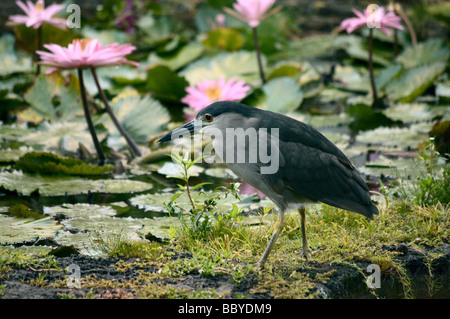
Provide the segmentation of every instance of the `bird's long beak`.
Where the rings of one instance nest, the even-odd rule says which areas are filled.
[[[163,136],[157,141],[158,143],[165,142],[176,139],[182,137],[187,137],[193,134],[199,133],[199,132],[202,127],[202,122],[198,120],[193,120],[177,128]]]

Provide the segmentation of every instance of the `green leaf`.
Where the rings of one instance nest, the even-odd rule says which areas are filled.
[[[33,211],[28,207],[22,204],[18,203],[17,203],[8,208],[8,212],[9,214],[19,218],[23,218],[40,219],[46,217],[42,215]]]
[[[293,77],[299,73],[300,69],[301,68],[297,65],[296,65],[285,64],[278,67],[271,71],[267,77],[267,81],[269,81],[272,79],[279,77]]]
[[[81,103],[78,86],[78,82],[75,76],[71,75],[66,79],[58,73],[50,75],[41,74],[27,91],[24,96],[25,100],[31,105],[31,107],[37,114],[45,119],[54,121],[58,119],[69,119],[74,117],[75,113],[81,111]]]
[[[138,195],[130,199],[130,204],[147,211],[153,211],[163,213],[168,213],[166,204],[170,202],[173,196],[171,193],[163,193],[159,194]],[[216,209],[223,212],[231,211],[233,203],[240,207],[244,206],[245,207],[249,205],[243,201],[249,196],[241,196],[241,202],[232,196],[228,196],[225,198],[221,198],[217,203]],[[203,203],[206,199],[219,196],[221,193],[191,191],[191,196],[199,203]],[[183,208],[184,210],[189,211],[192,207],[187,195],[184,191],[176,200],[174,204],[179,207]]]
[[[43,24],[42,29],[42,43],[52,43],[60,45],[64,47],[73,41],[73,39],[81,37],[75,33],[76,29],[69,29],[63,30],[55,27],[48,24]],[[15,25],[14,28],[14,32],[16,36],[17,42],[17,47],[28,52],[33,54],[37,49],[37,30],[33,28],[26,27],[25,25]]]
[[[387,126],[387,127],[401,124],[401,121],[395,121],[389,118],[384,114],[380,112],[375,111],[372,107],[364,104],[356,104],[352,105],[349,105],[346,110],[346,113],[354,117],[355,120],[348,126],[355,131],[366,130],[370,130],[376,128],[380,126]]]
[[[416,149],[425,141],[429,139],[428,133],[432,127],[433,123],[421,123],[402,128],[400,127],[379,127],[373,130],[367,130],[358,134],[355,140],[360,143],[370,144],[372,149]]]
[[[285,112],[292,111],[298,108],[303,100],[303,94],[301,89],[297,82],[291,78],[287,77],[277,77],[267,83],[261,88],[265,95],[265,99],[259,106],[260,108],[272,111],[279,112]]]
[[[423,65],[436,63],[437,62],[447,62],[450,55],[450,51],[443,40],[439,39],[430,39],[425,42],[419,43],[417,45],[408,47],[397,57],[397,61],[401,63],[406,68],[411,68]]]
[[[294,39],[288,43],[286,48],[275,54],[270,57],[272,58],[283,59],[296,60],[300,60],[310,58],[316,58],[334,53],[336,49],[334,45],[335,35],[314,35],[312,36],[306,37],[299,39]]]
[[[117,215],[116,211],[112,208],[108,206],[97,205],[82,203],[78,203],[76,204],[65,204],[57,206],[45,207],[43,208],[44,214],[49,215],[53,217],[58,216],[63,216],[67,218],[95,218],[112,217]]]
[[[235,51],[240,49],[244,43],[245,39],[237,30],[228,28],[219,28],[210,31],[207,36],[207,37],[203,42],[204,45],[213,48],[229,51]]]
[[[13,35],[9,34],[5,34],[0,37],[0,76],[6,75],[17,72],[29,72],[33,70],[32,61],[31,57],[20,53],[16,52],[14,48],[15,40]],[[5,85],[2,82],[1,86]]]
[[[52,123],[44,122],[39,125],[37,130],[19,138],[19,141],[25,142],[28,145],[32,146],[36,149],[51,151],[60,151],[58,150],[76,152],[79,148],[79,144],[82,143],[91,153],[95,151],[92,141],[92,137],[88,131],[86,121],[84,120],[81,122],[58,122]],[[105,133],[101,131],[97,131],[98,138],[101,140],[105,138]]]
[[[142,192],[152,188],[152,184],[144,182],[123,179],[105,180],[92,180],[66,176],[47,176],[31,175],[25,174],[20,171],[14,171],[10,172],[0,172],[0,186],[9,191],[14,191],[27,196],[36,191],[42,196],[62,196],[82,194],[93,193],[127,193]]]
[[[82,160],[71,158],[63,158],[51,153],[43,152],[30,152],[21,157],[14,167],[16,169],[29,173],[50,174],[81,175],[79,176],[98,175],[113,171],[114,169],[113,165],[96,166],[89,164],[85,164]]]
[[[154,135],[163,131],[163,127],[170,121],[170,115],[165,107],[158,101],[148,96],[131,96],[125,92],[116,97],[113,101],[112,106],[114,113],[124,128],[137,144],[145,144],[150,136]],[[110,133],[108,140],[109,146],[119,146],[126,147],[126,142],[111,120],[109,116],[105,115],[104,125]]]
[[[190,42],[182,47],[171,54],[162,56],[155,53],[150,54],[148,60],[151,65],[161,65],[168,66],[172,70],[177,70],[185,66],[202,55],[204,51],[204,47],[200,44],[194,42]]]
[[[444,62],[437,62],[431,64],[413,67],[404,71],[400,76],[389,83],[385,90],[390,99],[402,102],[411,102],[423,93],[434,81],[440,74],[444,72],[447,64]]]
[[[158,65],[160,66],[155,66],[148,70],[147,77],[147,81],[148,89],[156,99],[158,99],[169,102],[179,102],[181,98],[186,95],[185,89],[189,84],[184,77],[178,75],[168,67],[163,65]]]
[[[367,44],[368,40],[362,37],[354,35],[340,35],[335,38],[334,43],[335,47],[339,48],[345,51],[351,57],[359,60],[368,61],[368,51]],[[377,64],[384,65],[384,66],[390,64],[389,60],[385,58],[378,54],[375,50],[373,53],[373,62]]]
[[[62,229],[62,226],[50,218],[44,218],[36,220],[32,219],[28,219],[6,216],[0,213],[0,245],[11,244],[19,244],[35,242],[39,239],[43,239],[54,238],[58,231]]]
[[[380,90],[384,89],[390,81],[401,73],[403,69],[402,65],[397,63],[392,63],[385,68],[379,72],[375,79],[377,89]]]
[[[234,77],[239,80],[243,80],[248,83],[255,83],[260,84],[259,72],[258,68],[257,59],[255,52],[241,51],[222,53],[218,54],[212,57],[204,57],[188,65],[180,74],[185,77],[188,82],[193,85],[205,79],[216,80],[223,76],[227,79]],[[266,60],[263,55],[263,68],[266,69]]]

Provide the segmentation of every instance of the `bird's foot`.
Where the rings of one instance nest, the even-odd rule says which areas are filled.
[[[301,252],[296,255],[299,258],[307,260],[310,260],[313,253],[313,251],[308,247],[304,247]]]
[[[265,265],[265,261],[259,260],[258,262],[254,264],[253,269],[255,271],[259,271],[263,270]]]

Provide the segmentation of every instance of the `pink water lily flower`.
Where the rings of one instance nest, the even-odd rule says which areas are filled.
[[[276,0],[236,0],[238,1],[232,5],[237,13],[236,15],[239,19],[248,23],[250,27],[254,28],[258,26],[262,20],[266,17],[267,12],[274,4]]]
[[[401,18],[392,12],[386,12],[386,9],[383,7],[378,7],[370,13],[367,9],[362,13],[357,10],[352,9],[353,13],[358,17],[354,18],[349,18],[342,21],[340,25],[340,29],[344,30],[348,33],[351,33],[355,30],[361,27],[365,26],[369,26],[380,29],[384,33],[388,36],[390,36],[391,32],[390,28],[394,28],[396,29],[403,30],[403,26],[400,24]]]
[[[44,0],[38,0],[34,5],[31,1],[27,0],[26,4],[20,1],[15,2],[27,15],[13,15],[9,17],[10,21],[9,20],[10,24],[24,24],[28,27],[32,27],[36,29],[40,28],[44,23],[46,23],[61,29],[66,29],[67,25],[65,19],[58,18],[52,17],[61,10],[65,9],[65,5],[52,4],[45,8]]]
[[[68,69],[85,68],[117,65],[126,64],[135,66],[139,66],[139,63],[127,60],[125,56],[129,54],[137,48],[129,44],[120,45],[116,43],[104,46],[96,39],[76,39],[66,47],[62,47],[56,44],[46,44],[43,46],[51,52],[39,51],[39,50],[35,52],[40,55],[41,60],[40,64],[54,67],[46,72],[46,74],[54,73],[57,70]]]
[[[198,111],[204,108],[214,102],[219,101],[235,101],[243,99],[250,89],[250,86],[246,85],[244,81],[239,81],[235,78],[230,78],[227,82],[224,77],[222,77],[218,80],[210,80],[206,79],[198,83],[194,86],[186,87],[185,89],[188,94],[180,100],[191,108]]]

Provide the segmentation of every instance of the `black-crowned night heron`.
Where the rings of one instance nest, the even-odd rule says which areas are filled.
[[[368,187],[350,160],[331,142],[314,128],[285,115],[258,109],[234,102],[216,102],[201,110],[194,120],[176,129],[159,139],[159,142],[169,141],[187,133],[202,133],[210,136],[217,156],[239,177],[263,193],[275,203],[279,209],[279,219],[272,236],[257,266],[262,267],[285,224],[284,212],[291,207],[299,210],[301,218],[301,227],[303,244],[302,251],[303,256],[310,257],[310,251],[307,243],[305,223],[305,203],[319,202],[361,214],[370,219],[379,213],[377,208],[371,201]]]

